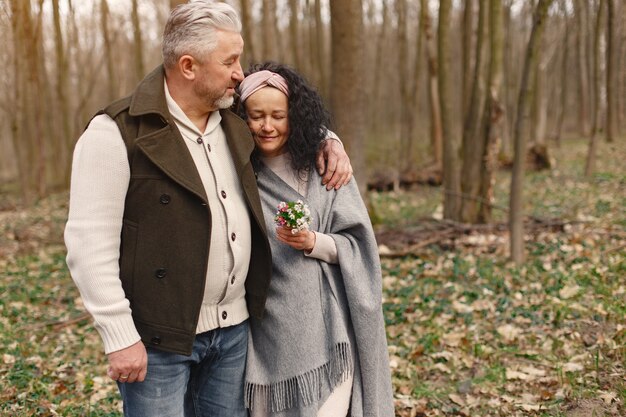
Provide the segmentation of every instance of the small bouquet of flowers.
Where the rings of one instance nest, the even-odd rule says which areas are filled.
[[[274,220],[277,225],[291,229],[292,235],[308,228],[312,221],[309,208],[303,201],[299,200],[294,202],[280,202],[277,207],[278,208]]]

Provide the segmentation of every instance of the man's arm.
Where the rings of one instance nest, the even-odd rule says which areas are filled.
[[[344,149],[343,145],[335,133],[329,130],[327,138],[323,141],[317,156],[316,165],[318,172],[322,177],[322,184],[326,185],[327,190],[334,189],[338,189],[349,182],[353,174],[353,170],[348,156]]]
[[[130,169],[125,146],[115,122],[106,115],[95,117],[77,143],[73,159],[68,220],[65,230],[65,242],[68,250],[67,263],[73,278],[81,294],[85,307],[93,317],[96,328],[101,336],[110,361],[109,377],[121,381],[132,370],[136,375],[136,381],[145,373],[146,361],[141,359],[141,355],[136,346],[131,360],[124,355],[124,360],[118,363],[119,354],[113,354],[130,349],[141,340],[133,322],[129,302],[125,296],[119,276],[120,240],[125,198],[130,179]],[[127,362],[138,364],[129,368]],[[144,355],[146,349],[139,343]]]

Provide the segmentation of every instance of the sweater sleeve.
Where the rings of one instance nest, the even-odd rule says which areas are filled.
[[[121,235],[125,198],[131,177],[126,148],[116,123],[105,114],[94,118],[78,141],[74,151],[71,180],[69,211],[64,236],[67,249],[67,263],[72,277],[78,288],[87,311],[93,316],[95,325],[103,341],[105,353],[113,352],[130,346],[140,340],[131,315],[130,304],[124,293],[119,275],[119,264]]]
[[[331,264],[337,264],[338,262],[337,249],[335,241],[332,237],[320,232],[314,231],[316,238],[315,244],[313,248],[310,253],[304,252],[305,256],[315,258]]]

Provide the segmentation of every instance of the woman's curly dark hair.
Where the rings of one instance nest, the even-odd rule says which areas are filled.
[[[281,75],[286,81],[289,89],[288,108],[289,136],[286,145],[292,160],[292,166],[301,176],[313,166],[320,144],[327,136],[327,130],[330,124],[330,114],[325,108],[322,99],[315,89],[307,82],[305,78],[287,65],[269,61],[259,64],[253,65],[245,72],[245,76],[263,70],[268,70]],[[237,108],[238,113],[245,121],[247,117],[245,109],[245,103],[241,103]],[[255,157],[259,158],[255,151]]]

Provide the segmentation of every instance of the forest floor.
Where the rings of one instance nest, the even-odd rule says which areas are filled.
[[[626,144],[601,144],[597,174],[590,178],[582,177],[586,147],[584,141],[570,140],[552,151],[557,166],[550,171],[530,172],[526,178],[525,204],[527,217],[526,264],[519,268],[507,261],[508,236],[505,224],[510,174],[503,170],[498,176],[493,226],[472,227],[440,221],[441,189],[425,187],[403,192],[374,193],[370,195],[383,266],[384,305],[397,416],[626,416],[626,172],[623,159],[626,154]],[[100,340],[65,267],[62,233],[67,212],[67,193],[56,194],[29,209],[21,208],[14,198],[4,194],[0,207],[0,375],[0,416],[121,416],[117,386],[105,376],[106,365]]]

